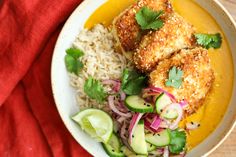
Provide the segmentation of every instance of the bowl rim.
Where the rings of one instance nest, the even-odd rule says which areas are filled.
[[[77,140],[76,139],[70,129],[68,129],[68,127],[65,121],[62,117],[63,117],[63,112],[58,105],[59,103],[56,98],[55,93],[55,88],[53,78],[54,80],[53,71],[53,62],[55,59],[55,54],[56,44],[57,46],[60,38],[61,40],[62,36],[62,35],[66,26],[69,25],[70,21],[72,20],[74,16],[76,11],[82,10],[87,4],[93,2],[93,0],[84,0],[75,8],[71,14],[67,19],[63,26],[55,44],[52,57],[50,73],[51,79],[52,94],[55,102],[55,104],[61,119],[64,124],[66,128],[70,133],[76,142],[78,142],[79,145],[89,153],[92,155],[93,155],[92,151],[87,148],[83,147],[79,141]],[[234,115],[234,121],[232,121],[231,125],[227,132],[223,135],[223,137],[220,141],[208,151],[203,154],[203,156],[208,156],[216,150],[219,146],[223,144],[223,143],[228,137],[236,127],[236,115]],[[212,0],[226,15],[232,23],[235,30],[236,30],[236,22],[233,17],[225,7],[219,0]],[[109,0],[105,0],[107,1]]]
[[[54,84],[54,78],[53,74],[54,66],[53,67],[54,62],[52,61],[54,61],[56,57],[56,52],[55,54],[56,48],[61,38],[63,38],[63,33],[65,29],[69,24],[72,20],[78,10],[78,13],[81,10],[86,7],[87,4],[93,2],[93,0],[83,0],[72,12],[65,22],[59,34],[53,50],[53,52],[51,64],[51,70],[50,72],[52,92],[56,107],[60,116],[60,117],[66,128],[77,143],[85,150],[91,155],[93,155],[93,151],[83,146],[80,141],[76,140],[76,139],[73,133],[69,128],[68,125],[64,119],[63,112],[59,106],[59,103],[57,99],[56,100],[55,92],[56,90]]]

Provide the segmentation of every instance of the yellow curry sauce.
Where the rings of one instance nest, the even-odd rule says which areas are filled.
[[[223,36],[223,43],[221,48],[217,50],[211,49],[209,51],[209,55],[211,59],[211,63],[215,73],[216,78],[212,89],[203,106],[199,110],[198,112],[189,117],[182,121],[181,127],[184,127],[186,122],[200,122],[201,126],[197,129],[189,133],[187,140],[188,145],[188,149],[191,149],[197,145],[205,139],[217,126],[221,120],[226,110],[231,97],[232,92],[233,80],[233,63],[231,53],[228,44],[222,31],[220,27],[209,13],[203,9],[192,0],[171,0],[175,11],[181,15],[192,24],[194,25],[199,33],[215,33],[220,32]],[[114,17],[118,15],[130,5],[136,1],[134,0],[108,0],[105,4],[95,11],[85,24],[85,28],[89,29],[98,23],[103,23],[106,27],[110,25]]]

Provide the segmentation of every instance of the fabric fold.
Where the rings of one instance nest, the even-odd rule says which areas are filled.
[[[0,32],[0,61],[1,65],[0,72],[0,106],[4,102],[14,88],[26,73],[37,56],[41,53],[42,49],[49,39],[53,32],[55,32],[59,25],[65,22],[65,21],[75,8],[77,6],[80,4],[81,0],[62,0],[64,1],[56,0],[49,1],[45,0],[36,0],[32,1],[24,0],[3,0],[0,12]]]
[[[51,89],[50,76],[51,62],[53,50],[62,25],[75,8],[80,4],[81,0],[36,0],[32,1],[24,0],[3,0],[0,4],[0,66],[0,123],[1,127],[0,132],[1,145],[0,146],[0,157],[76,157],[81,156],[86,157],[91,155],[84,150],[73,138],[64,125],[57,111],[53,98]]]

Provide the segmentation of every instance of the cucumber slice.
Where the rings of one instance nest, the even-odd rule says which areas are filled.
[[[128,96],[125,101],[125,103],[128,109],[130,109],[132,111],[142,113],[153,112],[154,110],[153,106],[152,105],[152,104],[145,102],[145,100],[140,97],[136,95],[132,95],[134,96]]]
[[[152,144],[158,147],[161,147],[166,146],[170,144],[170,139],[171,141],[169,130],[167,129],[165,130],[164,130],[158,133],[154,134],[146,134],[146,136],[145,137],[147,142]]]
[[[123,146],[122,145],[121,150],[124,154],[126,157],[148,157],[145,155],[139,155],[135,153],[130,150],[125,146]]]
[[[164,93],[163,93],[158,97],[157,97],[156,101],[155,105],[156,103],[156,109],[157,113],[159,113],[160,114],[166,106],[172,103],[171,99]]]
[[[167,119],[176,119],[178,116],[178,112],[176,110],[172,110],[167,108],[166,110],[165,108],[161,115],[163,117]]]
[[[146,141],[145,140],[144,125],[144,121],[143,120],[139,121],[139,122],[134,131],[133,138],[132,136],[132,141],[130,145],[134,152],[141,155],[146,155],[148,154],[147,149]]]
[[[113,133],[110,139],[107,144],[102,143],[102,145],[104,149],[110,157],[123,157],[125,156],[124,153],[121,152],[121,144],[119,140],[119,139],[115,133]]]
[[[135,153],[133,152],[125,146],[123,146],[122,145],[121,150],[124,154],[126,156],[135,155]]]
[[[154,145],[147,142],[147,151],[150,152],[155,150],[156,149],[158,148]]]

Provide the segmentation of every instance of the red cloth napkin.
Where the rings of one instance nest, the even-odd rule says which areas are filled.
[[[50,81],[50,67],[53,50],[57,37],[64,22],[76,7],[80,4],[81,0],[0,0],[0,90],[0,157],[85,157],[90,156],[72,137],[63,124],[57,111],[53,100]]]

